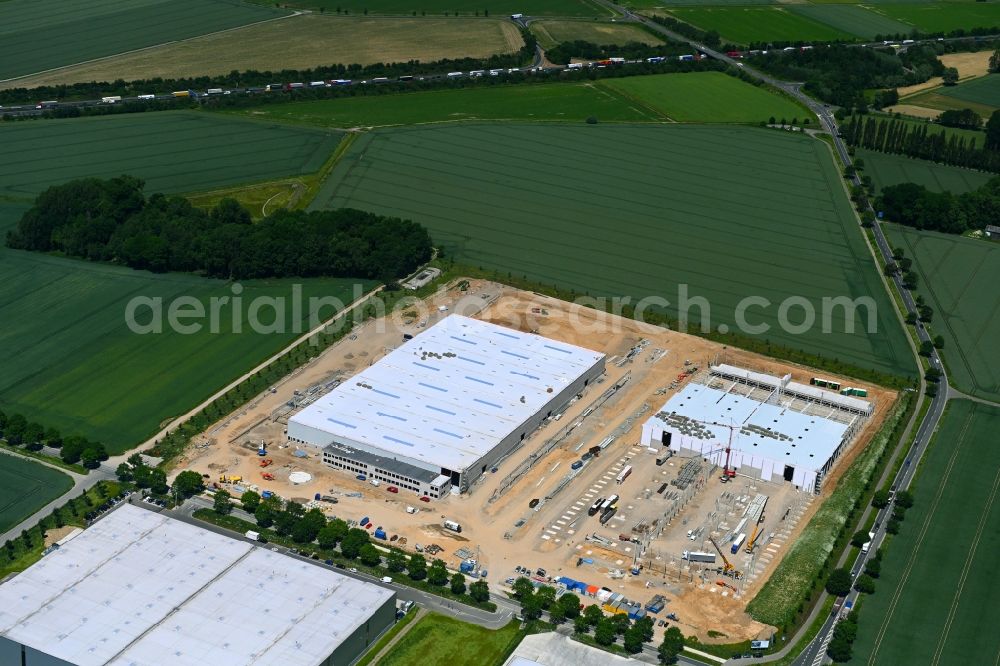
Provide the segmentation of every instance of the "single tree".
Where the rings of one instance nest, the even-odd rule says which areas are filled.
[[[587,620],[582,614],[573,619],[574,632],[577,634],[585,634],[589,632],[590,628],[590,624]]]
[[[475,602],[482,603],[489,601],[490,597],[489,587],[486,581],[479,580],[472,583],[469,588],[469,595]]]
[[[942,79],[945,86],[953,86],[957,84],[959,79],[959,73],[956,67],[947,67],[942,74]]]
[[[116,476],[118,480],[124,483],[132,482],[133,478],[133,474],[132,467],[126,463],[122,462],[116,469]]]
[[[410,556],[410,557],[407,567],[409,577],[414,580],[421,580],[427,577],[427,567],[426,560],[423,555],[415,553]]]
[[[873,594],[875,591],[875,583],[873,578],[867,574],[860,575],[855,583],[854,588],[858,591],[867,594]]]
[[[255,512],[261,501],[261,497],[259,493],[251,490],[247,490],[242,494],[241,499],[242,508],[247,512],[252,514]]]
[[[397,549],[392,549],[387,557],[386,564],[390,572],[397,573],[401,573],[406,569],[407,559],[405,554]]]
[[[186,470],[179,473],[174,481],[173,487],[175,492],[182,498],[188,498],[201,492],[204,488],[202,477],[199,473],[190,470]]]
[[[224,515],[228,514],[232,511],[233,505],[230,493],[224,490],[219,490],[214,493],[213,502],[213,510],[220,515]]]
[[[268,506],[264,504],[260,504],[254,512],[255,519],[258,526],[265,529],[271,527],[274,521],[274,514]]]
[[[851,544],[856,547],[860,548],[871,539],[868,534],[868,531],[864,530],[860,530],[855,532],[851,540]]]
[[[939,350],[944,349],[945,345],[945,340],[942,335],[936,335],[933,340],[934,347]]]
[[[866,561],[864,571],[864,573],[873,578],[879,579],[881,567],[881,561],[873,558]]]
[[[658,649],[658,656],[660,664],[668,665],[677,663],[677,659],[683,648],[684,644],[684,637],[680,630],[675,626],[671,626],[665,631],[663,639]]]
[[[595,641],[600,645],[607,646],[615,642],[617,635],[617,625],[609,618],[602,618],[597,624],[594,634]]]
[[[166,475],[163,470],[154,468],[150,470],[149,475],[150,489],[153,493],[162,495],[167,493],[169,490],[166,479]]]
[[[889,492],[885,490],[878,490],[873,495],[871,503],[872,507],[879,509],[886,507],[889,503]]]
[[[847,569],[841,568],[837,568],[831,572],[827,580],[825,587],[828,593],[834,596],[845,596],[850,592],[852,579],[851,573]]]
[[[568,618],[574,619],[580,616],[580,601],[576,594],[568,593],[560,597],[557,604],[561,607],[564,615]]]
[[[513,594],[516,600],[520,601],[534,593],[534,587],[529,579],[525,577],[518,577],[512,585]]]
[[[464,594],[466,590],[466,585],[465,576],[459,572],[452,575],[450,582],[450,588],[452,593],[458,595]]]
[[[381,556],[378,550],[371,543],[367,543],[360,548],[359,555],[361,562],[366,565],[371,567],[378,566],[381,562]]]
[[[340,543],[340,548],[343,555],[351,559],[358,557],[361,547],[371,541],[366,530],[355,528],[350,528],[346,533]]]
[[[542,585],[536,590],[535,594],[539,599],[544,609],[549,609],[555,601],[556,593],[555,588],[546,585]]]
[[[595,604],[586,607],[583,612],[583,616],[587,621],[590,626],[595,626],[604,615],[600,607]]]
[[[427,571],[427,579],[430,584],[437,586],[443,586],[447,584],[449,579],[449,574],[446,568],[444,561],[436,558],[431,564]]]

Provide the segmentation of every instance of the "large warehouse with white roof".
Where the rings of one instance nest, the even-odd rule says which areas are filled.
[[[324,448],[324,460],[331,465],[380,480],[417,493],[439,497],[453,487],[464,492],[474,480],[520,445],[546,418],[555,414],[604,371],[605,354],[459,315],[450,315],[288,419],[288,438],[293,442]]]
[[[725,465],[728,448],[730,469],[765,480],[788,481],[800,489],[819,492],[824,476],[859,431],[874,408],[870,402],[790,381],[790,375],[782,378],[724,365],[712,367],[706,384],[690,384],[676,394],[643,425],[641,443],[648,447],[665,446],[680,454],[696,454],[721,467]]]
[[[232,539],[134,506],[123,505],[0,587],[0,664],[16,666],[193,666],[330,666],[353,663],[395,620],[395,592],[236,539]]]

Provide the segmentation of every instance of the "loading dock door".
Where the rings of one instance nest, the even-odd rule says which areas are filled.
[[[669,446],[672,438],[672,433],[668,431],[664,431],[661,436],[661,444],[664,446]]]
[[[783,477],[785,481],[791,482],[793,479],[795,471],[794,467],[787,465],[784,468],[784,472]]]

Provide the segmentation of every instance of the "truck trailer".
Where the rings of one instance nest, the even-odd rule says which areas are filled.
[[[462,527],[458,522],[450,520],[446,520],[442,523],[444,528],[458,533],[462,533]]]
[[[683,559],[692,562],[708,563],[713,564],[716,562],[716,554],[711,552],[689,551],[683,551]]]

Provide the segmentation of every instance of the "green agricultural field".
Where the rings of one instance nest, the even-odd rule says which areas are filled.
[[[0,533],[4,532],[54,499],[67,492],[73,485],[72,479],[67,475],[40,464],[7,454],[0,454]]]
[[[872,177],[877,190],[892,185],[909,182],[920,184],[935,192],[949,191],[958,194],[978,188],[995,176],[994,174],[917,159],[899,155],[893,155],[857,148],[855,157],[863,159],[864,163],[863,173]]]
[[[349,280],[301,280],[303,315],[296,317],[291,308],[294,296],[292,280],[242,282],[242,303],[237,315],[231,302],[221,304],[217,334],[206,321],[201,331],[188,335],[170,329],[166,309],[179,298],[195,299],[210,313],[211,297],[234,297],[232,284],[185,275],[159,275],[118,267],[4,249],[0,250],[0,317],[5,323],[0,330],[0,404],[8,412],[20,412],[38,422],[102,441],[113,452],[124,451],[154,433],[162,422],[183,413],[284,346],[309,328],[307,303],[310,296],[334,296],[348,303],[355,297]],[[163,333],[135,334],[125,323],[128,303],[135,298],[162,299]],[[261,323],[283,322],[277,334],[256,334],[249,325],[248,307],[256,297],[284,298],[286,311],[279,319],[270,307],[260,312]],[[152,321],[151,305],[137,309],[136,320],[143,324]],[[361,293],[372,285],[360,283]],[[334,310],[326,308],[325,317],[332,316]]]
[[[807,109],[790,99],[721,72],[706,72],[694,74],[670,74],[602,80],[601,85],[658,111],[673,120],[683,122],[757,123],[767,121],[770,117],[802,120],[813,117]]]
[[[229,112],[272,120],[299,122],[328,127],[383,126],[469,120],[509,120],[582,121],[593,115],[603,122],[666,120],[659,113],[629,100],[599,83],[586,82],[484,87],[399,94],[349,97],[327,100],[270,104],[248,110]],[[678,76],[698,76],[693,73]]]
[[[910,25],[925,33],[946,33],[960,29],[987,28],[1000,27],[1000,2],[934,2],[915,4],[886,4],[878,6],[878,11],[890,18]]]
[[[5,123],[0,126],[0,141],[7,157],[0,169],[0,195],[29,201],[48,186],[83,177],[113,177],[124,173],[144,178],[149,192],[185,192],[315,172],[332,154],[343,135],[334,131],[276,125],[231,117],[191,112],[158,112],[40,122]]]
[[[862,6],[845,4],[801,4],[788,6],[791,11],[802,16],[864,39],[871,39],[878,35],[908,34],[913,27],[884,16]]]
[[[722,36],[723,40],[741,44],[775,41],[786,42],[836,40],[855,40],[854,35],[800,15],[785,8],[771,7],[733,7],[708,7],[671,9],[670,13],[680,20],[705,30],[715,30]]]
[[[745,297],[758,295],[772,304],[747,310],[747,322],[770,327],[760,338],[888,373],[914,373],[905,338],[855,218],[826,144],[802,135],[757,128],[688,126],[554,125],[511,125],[489,124],[380,130],[359,137],[313,201],[313,207],[349,206],[412,219],[427,226],[448,257],[508,274],[596,296],[629,296],[633,305],[642,297],[658,296],[669,301],[649,304],[676,316],[683,288],[687,298],[704,297],[711,305],[711,313],[690,307],[689,318],[700,326],[705,313],[711,329],[734,329],[736,305]],[[877,334],[862,333],[869,310],[858,310],[850,320],[856,331],[850,334],[842,308],[826,317],[828,334],[811,327],[802,335],[779,329],[778,304],[791,295],[804,297],[819,314],[821,297],[873,297]],[[789,322],[801,324],[804,316],[788,311]]]
[[[943,87],[936,90],[939,94],[965,102],[971,102],[995,109],[1000,107],[1000,74],[992,74],[987,76],[978,78],[950,87]]]
[[[919,291],[935,311],[931,327],[934,333],[943,335],[946,343],[943,353],[951,381],[964,392],[993,401],[1000,401],[1000,349],[993,343],[1000,338],[1000,303],[992,292],[992,285],[1000,284],[1000,247],[996,243],[927,231],[920,231],[896,225],[886,225],[891,245],[902,247],[920,275]]]
[[[413,664],[428,666],[450,666],[457,663],[466,666],[493,666],[501,662],[523,636],[516,622],[512,622],[503,628],[495,631],[440,615],[431,613],[416,622],[378,663],[382,666],[409,666]]]
[[[994,637],[1000,613],[991,581],[995,575],[996,554],[1000,548],[1000,466],[994,464],[996,433],[1000,426],[1000,409],[957,399],[950,402],[940,428],[922,462],[914,490],[916,500],[883,559],[875,594],[864,598],[852,664],[996,664],[999,646]]]
[[[234,296],[229,283],[185,275],[155,275],[130,269],[0,248],[0,368],[0,404],[42,423],[95,438],[120,452],[154,432],[162,421],[182,413],[291,341],[308,316],[304,309],[300,317],[285,309],[286,333],[260,336],[249,331],[232,335],[232,304],[223,309],[218,333],[133,335],[125,324],[126,304],[134,297],[162,298],[165,308],[178,297],[190,296],[205,304],[213,296]],[[0,130],[10,165],[0,171],[0,237],[21,217],[34,195],[50,185],[84,176],[108,177],[126,173],[146,179],[148,192],[175,193],[216,188],[249,181],[316,171],[338,143],[338,133],[189,112],[172,112],[43,122],[7,123]],[[261,281],[244,283],[242,316],[255,296],[291,296],[291,281]],[[303,296],[334,295],[352,301],[348,280],[303,280]],[[274,315],[265,309],[260,316],[265,323]]]
[[[544,20],[531,23],[531,30],[543,48],[548,49],[559,43],[580,40],[602,45],[623,45],[630,42],[637,42],[652,45],[662,45],[664,41],[636,24],[570,20]]]
[[[281,4],[286,7],[322,10],[328,12],[347,12],[352,15],[366,14],[373,15],[424,15],[443,15],[446,11],[449,15],[476,16],[504,16],[516,13],[522,13],[529,16],[567,16],[571,17],[608,16],[615,14],[594,0],[503,0],[497,1],[483,0],[284,0]],[[271,5],[273,0],[251,0],[256,3]]]
[[[270,1],[267,6],[245,4],[235,0],[7,0],[0,3],[0,80],[26,75],[72,64],[285,16],[291,12],[277,9]]]

